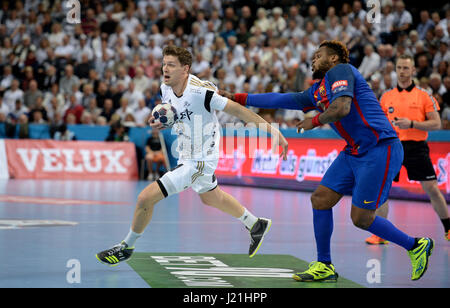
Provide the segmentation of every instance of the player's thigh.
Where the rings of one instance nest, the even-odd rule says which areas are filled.
[[[154,204],[165,198],[164,191],[163,193],[164,188],[162,188],[160,184],[156,181],[154,181],[143,189],[138,196],[138,204],[142,204],[143,205],[149,203]]]
[[[318,187],[312,194],[311,199],[314,208],[319,209],[327,209],[332,207],[341,199],[343,195],[351,195],[354,184],[354,177],[353,172],[348,160],[348,155],[343,152],[341,152],[327,170]]]
[[[191,176],[192,184],[191,188],[201,196],[208,192],[212,192],[211,194],[207,194],[204,196],[212,195],[217,192],[213,192],[216,188],[218,184],[217,179],[214,172],[215,172],[218,162],[219,161],[202,161],[199,165],[196,172]]]
[[[383,204],[387,201],[392,182],[395,177],[398,173],[402,165],[403,157],[403,149],[400,142],[390,144],[377,146],[368,153],[362,157],[355,157],[352,162],[352,166],[355,173],[355,186],[353,191],[352,204],[357,207],[369,210],[374,210]]]
[[[165,197],[178,193],[188,188],[192,185],[192,176],[196,173],[196,169],[192,162],[188,161],[181,163],[173,169],[165,173],[161,178],[156,181],[160,184],[162,190]]]

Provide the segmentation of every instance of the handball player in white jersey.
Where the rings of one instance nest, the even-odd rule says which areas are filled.
[[[110,265],[116,265],[130,258],[134,250],[136,240],[141,236],[151,219],[155,204],[166,197],[180,192],[190,187],[198,193],[203,203],[216,208],[240,220],[250,232],[250,239],[249,256],[254,257],[271,225],[271,220],[266,218],[258,218],[251,213],[232,196],[220,189],[214,174],[219,159],[220,126],[215,114],[215,110],[221,110],[242,120],[247,123],[253,123],[278,139],[278,143],[282,148],[281,156],[286,159],[288,144],[280,132],[255,113],[235,102],[219,95],[214,84],[204,81],[189,73],[192,62],[192,56],[189,51],[183,48],[172,46],[168,46],[163,49],[163,83],[161,87],[162,102],[172,104],[178,112],[178,120],[172,128],[177,135],[179,160],[177,166],[162,177],[148,185],[139,195],[131,227],[129,232],[123,241],[109,249],[99,252],[96,256],[100,262]],[[162,124],[154,122],[153,116],[149,121],[152,127],[162,128]]]

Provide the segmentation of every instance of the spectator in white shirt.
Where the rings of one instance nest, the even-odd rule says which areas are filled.
[[[3,102],[3,98],[4,97],[0,96],[0,113],[1,113],[6,116],[9,114],[10,110],[9,106]]]
[[[114,112],[120,117],[121,121],[123,121],[128,113],[133,114],[133,110],[128,105],[128,100],[126,97],[122,97],[120,100],[120,107]]]
[[[279,7],[275,7],[272,11],[273,16],[270,20],[271,26],[277,36],[278,36],[286,29],[287,25],[286,20],[283,18],[282,13],[283,15],[283,10]]]
[[[362,5],[360,1],[358,0],[353,2],[353,11],[349,14],[349,18],[352,23],[356,18],[359,18],[363,24],[366,14],[366,12],[363,8],[362,10]]]
[[[412,17],[411,13],[409,12],[405,9],[405,5],[403,1],[398,1],[395,3],[394,22],[393,27],[393,31],[397,33],[399,32],[408,31],[412,25],[413,20]]]
[[[133,80],[135,87],[136,91],[142,92],[143,93],[146,89],[150,87],[150,80],[146,75],[145,77],[144,71],[142,67],[137,67],[136,70],[136,74]]]
[[[4,72],[3,77],[0,82],[0,91],[4,91],[10,87],[13,79],[14,79],[14,77],[12,73],[12,69],[10,65],[5,65],[3,71]]]
[[[208,67],[209,69],[209,62],[208,62],[204,59],[203,58],[203,54],[201,53],[197,53],[194,61],[192,64],[192,72],[194,75],[198,75],[199,78],[203,78],[201,76]]]
[[[132,8],[128,8],[126,12],[126,17],[120,21],[120,25],[123,27],[123,31],[126,35],[130,35],[133,34],[135,29],[138,24],[140,24],[139,20],[134,16],[134,9]]]
[[[93,50],[89,45],[87,42],[87,36],[84,34],[82,34],[79,39],[79,45],[77,48],[77,52],[75,56],[76,61],[80,63],[81,61],[82,63],[82,55],[85,54],[88,56],[88,60],[91,61],[93,60],[94,54]]]
[[[15,109],[15,105],[17,100],[23,101],[24,97],[24,93],[19,87],[19,82],[16,78],[11,82],[11,86],[10,89],[5,92],[3,98],[4,102],[9,108],[11,110]]]
[[[63,39],[62,45],[57,46],[55,49],[55,56],[58,58],[63,58],[67,60],[68,60],[74,56],[75,54],[75,48],[70,43],[70,37],[67,35],[65,35]]]
[[[146,99],[140,99],[138,102],[138,107],[133,113],[135,120],[137,126],[145,126],[147,125],[147,121],[150,115],[151,111],[146,105],[145,100]]]
[[[141,100],[145,98],[143,92],[135,90],[135,85],[133,81],[130,81],[128,85],[128,90],[124,92],[123,97],[127,98],[128,102],[128,106],[133,110],[137,109],[139,100]]]
[[[372,45],[368,44],[364,47],[364,51],[365,55],[363,59],[361,64],[358,69],[365,79],[368,80],[373,73],[378,70],[378,69],[380,65],[380,57],[374,50]]]
[[[441,40],[439,43],[439,47],[438,51],[435,55],[433,59],[433,67],[438,67],[439,63],[443,61],[445,61],[448,63],[450,63],[450,51],[448,47],[448,41],[446,40]]]

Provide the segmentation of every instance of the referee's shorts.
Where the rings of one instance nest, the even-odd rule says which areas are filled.
[[[409,180],[420,181],[424,181],[435,180],[437,179],[435,171],[429,155],[429,149],[428,145],[426,141],[402,141],[404,151],[404,155],[403,166],[405,166]],[[400,171],[394,179],[395,183],[399,181]]]

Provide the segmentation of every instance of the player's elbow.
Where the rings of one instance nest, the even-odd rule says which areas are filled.
[[[350,108],[340,108],[338,112],[337,116],[339,119],[343,118],[349,114],[350,112]]]

